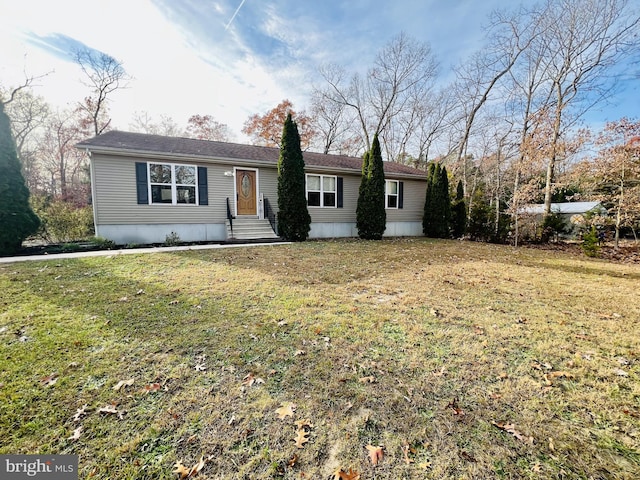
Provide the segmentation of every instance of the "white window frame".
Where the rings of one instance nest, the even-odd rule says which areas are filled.
[[[197,166],[188,164],[177,164],[165,162],[147,162],[147,173],[148,195],[150,205],[166,205],[195,206],[199,206],[198,170]],[[151,165],[156,165],[171,166],[171,183],[160,183],[151,181]],[[156,185],[171,185],[171,190],[172,202],[153,202],[152,187]],[[195,173],[195,182],[192,184],[188,184],[176,183],[176,168],[183,167],[193,168]],[[195,203],[180,203],[179,204],[177,194],[178,187],[193,187],[195,192]]]
[[[400,193],[400,180],[385,180],[385,209],[398,209]],[[390,194],[388,191],[387,185],[392,182],[396,184],[396,194]],[[396,197],[396,207],[390,207],[389,205],[389,197]]]
[[[310,208],[337,208],[338,200],[338,177],[335,175],[326,175],[311,173],[305,174],[305,193],[307,200],[307,206]],[[320,181],[320,190],[309,190],[308,186],[309,184],[308,179],[310,176],[319,177]],[[318,192],[320,195],[320,205],[309,205],[309,191],[314,192]],[[334,190],[330,191],[328,190],[325,192],[324,187],[324,178],[334,178]],[[324,205],[324,194],[327,193],[334,193],[334,205]]]

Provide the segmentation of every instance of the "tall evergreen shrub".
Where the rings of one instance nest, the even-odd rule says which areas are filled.
[[[435,215],[434,236],[438,238],[450,238],[451,204],[449,190],[449,184],[447,171],[444,165],[439,170],[436,168],[438,176],[434,184],[434,203]]]
[[[366,154],[363,163],[363,172],[358,203],[357,218],[358,235],[363,239],[380,240],[382,237],[386,228],[385,187],[384,164],[382,158],[379,140],[377,134],[374,137],[371,150],[368,156]]]
[[[434,219],[433,200],[434,197],[433,192],[433,178],[435,174],[436,167],[436,163],[430,163],[427,172],[426,191],[422,225],[424,235],[430,237],[432,236],[432,227]]]
[[[289,113],[284,123],[278,163],[278,183],[277,187],[278,201],[278,233],[284,239],[290,241],[303,241],[307,239],[310,229],[311,219],[308,211],[305,187],[304,159],[300,145],[300,138],[296,124]]]
[[[0,254],[7,255],[15,253],[21,246],[24,239],[38,230],[40,221],[29,205],[29,192],[22,174],[20,163],[17,156],[15,142],[12,136],[9,118],[4,109],[4,103],[0,100]]]
[[[359,188],[359,192],[356,211],[356,224],[358,235],[362,238],[364,238],[363,234],[368,230],[368,210],[369,204],[367,194],[369,180],[368,176],[370,159],[370,151],[366,151],[363,156],[362,170],[361,177],[361,182]]]

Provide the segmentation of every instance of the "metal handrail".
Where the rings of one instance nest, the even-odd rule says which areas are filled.
[[[228,196],[226,199],[227,217],[227,219],[229,222],[231,233],[231,237],[233,237],[233,218],[234,218],[231,213],[230,202]]]
[[[264,212],[265,218],[267,218],[273,230],[276,235],[278,234],[277,229],[277,224],[275,212],[273,210],[268,199],[269,198],[264,197]]]

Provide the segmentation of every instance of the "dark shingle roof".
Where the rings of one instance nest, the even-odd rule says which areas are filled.
[[[81,142],[76,147],[96,152],[127,153],[181,156],[206,159],[224,159],[254,161],[260,163],[277,164],[279,153],[279,148],[238,144],[177,137],[171,137],[119,131],[110,131]],[[357,172],[361,172],[362,158],[339,155],[330,155],[312,152],[303,152],[305,165],[340,170],[351,170]],[[426,177],[426,172],[411,167],[393,162],[384,162],[385,173],[391,175]]]

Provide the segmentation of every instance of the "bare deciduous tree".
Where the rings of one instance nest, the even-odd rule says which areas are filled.
[[[81,205],[85,205],[88,198],[87,158],[85,153],[75,148],[75,144],[87,137],[88,133],[84,126],[84,120],[80,115],[78,109],[71,111],[67,110],[54,112],[50,115],[45,125],[44,133],[39,152],[42,163],[42,167],[49,176],[46,192],[55,197]]]
[[[6,112],[11,120],[11,127],[16,146],[17,154],[21,164],[25,180],[30,191],[35,192],[42,187],[40,174],[38,166],[38,149],[42,134],[42,128],[49,116],[49,106],[43,97],[34,95],[30,88],[24,87],[12,90],[11,101],[6,107]]]
[[[145,111],[140,112],[134,112],[133,119],[129,124],[129,129],[134,132],[151,134],[155,135],[174,136],[174,137],[181,136],[182,130],[175,120],[169,116],[162,114],[157,122]]]
[[[352,114],[343,103],[331,101],[329,90],[322,90],[316,89],[312,94],[310,119],[312,127],[316,134],[319,150],[326,154],[330,153],[349,154],[357,154],[358,149],[356,136],[353,132],[352,126],[355,119]]]
[[[543,26],[542,33],[537,39],[546,49],[545,69],[547,73],[550,96],[549,105],[553,110],[553,128],[550,140],[550,153],[547,164],[545,186],[545,215],[549,215],[554,185],[556,164],[561,158],[560,146],[562,133],[588,110],[611,93],[611,76],[607,74],[611,68],[640,46],[640,17],[630,0],[547,0],[540,14],[540,21]]]
[[[432,87],[438,71],[438,64],[428,44],[415,41],[402,32],[385,46],[377,55],[372,66],[365,76],[354,74],[348,79],[346,69],[333,65],[326,66],[320,69],[320,73],[328,85],[327,89],[317,91],[320,95],[353,111],[360,129],[359,133],[365,150],[370,150],[372,136],[387,131],[387,143],[399,137],[400,150],[406,132],[398,133],[400,126],[393,125],[401,113],[412,115],[410,110],[415,106],[414,99],[425,97]],[[398,155],[399,149],[388,145],[383,146],[393,159]],[[405,124],[412,125],[412,121]]]
[[[126,87],[131,78],[118,60],[105,53],[85,49],[75,52],[75,61],[80,67],[85,77],[83,83],[91,89],[91,95],[78,105],[85,112],[92,126],[93,134],[98,135],[110,127],[110,119],[105,116],[110,95],[118,89]]]
[[[492,16],[487,36],[488,40],[487,47],[473,55],[471,59],[463,62],[456,70],[456,80],[454,88],[458,102],[459,117],[461,126],[460,137],[457,149],[457,162],[463,162],[463,173],[462,177],[464,189],[467,196],[466,164],[467,152],[473,128],[480,111],[490,99],[492,92],[499,86],[499,82],[513,69],[521,55],[529,48],[533,40],[539,33],[536,23],[525,9],[519,9],[516,13],[494,12]]]

